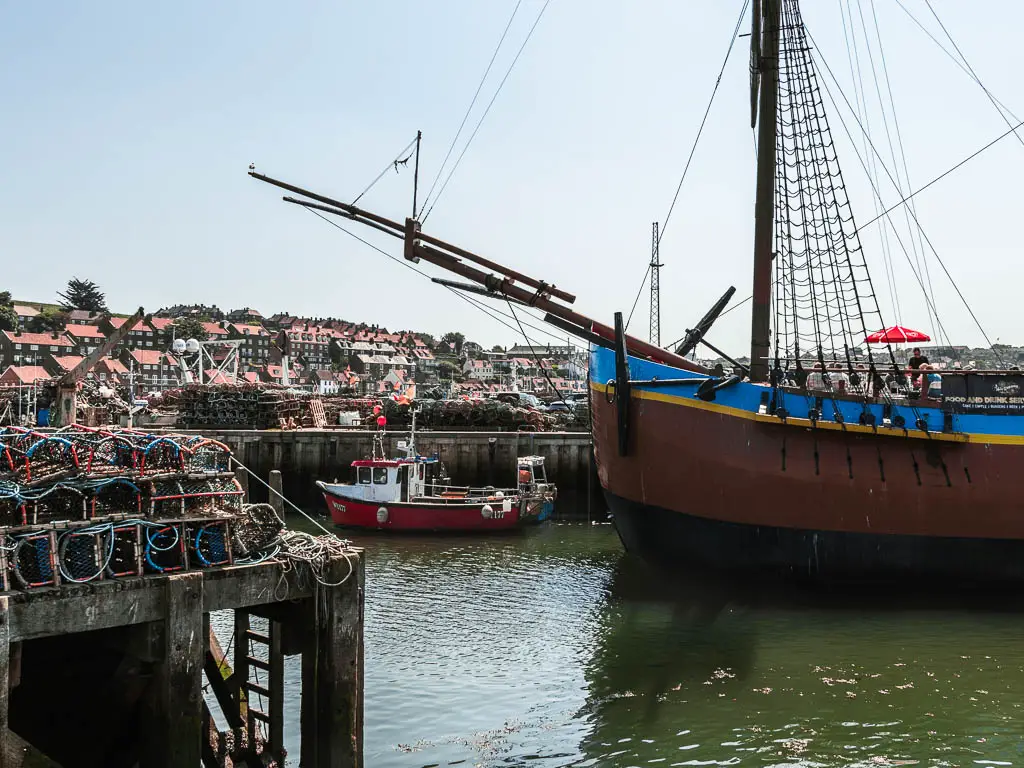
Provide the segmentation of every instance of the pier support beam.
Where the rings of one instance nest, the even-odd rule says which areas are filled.
[[[326,581],[335,584],[346,578],[341,586],[327,587],[317,584],[312,602],[318,607],[314,636],[302,655],[302,768],[362,768],[363,694],[363,609],[364,565],[362,557],[350,564],[343,559],[332,562]]]
[[[143,765],[155,768],[175,768],[201,765],[202,685],[202,671],[207,642],[203,617],[203,573],[193,572],[170,576],[166,582],[166,617],[163,623],[163,659],[156,664],[151,682],[148,736],[144,741],[148,756]]]
[[[6,768],[14,763],[11,759],[12,751],[11,735],[8,727],[9,693],[11,678],[10,670],[11,645],[10,620],[7,597],[0,597],[0,768]]]

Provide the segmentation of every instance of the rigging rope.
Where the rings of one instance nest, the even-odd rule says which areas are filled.
[[[1000,107],[996,100],[988,89],[984,85],[967,59],[937,14],[929,0],[925,0],[926,5],[940,26],[968,70],[971,76],[983,91],[1007,125],[1011,126],[1010,120]],[[1014,132],[1014,134],[1018,141],[1024,146],[1024,138]]]
[[[303,206],[308,210],[329,224],[393,261],[411,270],[417,274],[429,280],[431,279],[429,274],[417,268],[405,260],[396,257],[323,215],[314,209]],[[487,307],[454,288],[450,286],[443,286],[455,295],[475,307],[513,332],[517,332],[516,328],[491,313],[497,313],[509,317],[496,309]],[[527,324],[531,328],[550,337],[561,343],[562,339],[546,329]],[[505,298],[499,295],[495,298]],[[577,348],[582,350],[582,346]]]
[[[713,90],[686,162],[667,214],[660,227],[657,243],[659,247],[679,196],[683,184],[705,126],[727,64],[736,41],[740,26],[749,4],[750,0],[745,0],[735,26],[730,37],[728,48],[717,76]],[[640,297],[643,292],[651,267],[649,262],[647,268],[627,319],[624,330],[628,330],[629,325]]]
[[[442,195],[474,139],[517,62],[549,5],[552,0],[546,0],[522,44],[514,57],[491,99],[458,157],[452,167],[433,201],[423,217],[424,224]]]
[[[848,4],[844,7],[841,3],[840,8],[851,78],[854,88],[854,99],[858,114],[870,130],[868,121],[866,93],[864,88],[860,65],[859,51],[856,45],[856,32],[853,22],[852,10]],[[883,228],[879,232],[879,242],[893,310],[898,324],[902,324],[900,298],[887,230]],[[874,184],[878,183],[877,165],[869,154],[868,172]],[[876,215],[880,212],[882,206],[877,198],[873,197],[872,201]],[[846,12],[851,16],[848,30],[846,19]],[[864,150],[867,156],[867,148],[865,143]],[[856,69],[853,63],[856,59]]]
[[[352,201],[351,205],[355,205],[393,166],[397,172],[397,164],[403,164],[408,161],[409,157],[402,158],[402,156],[412,148],[416,142],[416,137],[397,154],[395,159],[388,163],[384,168],[372,182]]]
[[[470,103],[455,135],[424,199],[425,207],[436,186],[452,153],[485,82],[488,75],[501,48],[522,1],[518,0],[507,23]]]
[[[908,192],[912,188],[906,156],[888,69],[874,0],[870,0],[872,15],[886,89],[892,114],[895,133],[897,139],[904,178]],[[934,289],[929,266],[922,240],[922,233],[920,227],[916,228],[917,238],[915,243],[914,236],[915,229],[911,227],[910,215],[905,213],[905,222],[909,232],[912,246],[915,252],[915,259],[919,253],[924,266],[927,287],[931,297],[932,305],[936,305]],[[916,220],[916,205],[910,205]],[[937,317],[934,317],[933,332],[937,321]],[[892,155],[892,145],[890,139],[890,152]],[[899,165],[897,165],[897,178],[899,175]],[[865,26],[865,39],[867,40],[866,24]],[[947,337],[946,342],[951,345],[950,341]],[[881,104],[881,93],[878,98]],[[892,161],[896,166],[896,158]],[[860,0],[857,1],[860,9]]]
[[[919,226],[921,230],[922,237],[935,257],[953,288],[959,298],[963,302],[965,307],[970,315],[985,341],[992,348],[992,343],[978,318],[964,294],[957,285],[935,247],[922,226],[920,221],[915,217],[911,211],[911,218],[913,218],[915,224]],[[821,53],[821,49],[814,40],[814,37],[808,28],[807,34],[818,53],[828,75],[835,84],[837,89],[845,102],[849,110],[853,113],[850,103],[839,84],[839,82],[824,57]],[[863,125],[858,121],[857,125],[864,134],[867,139],[867,143],[874,155],[880,159],[880,164],[888,176],[891,183],[899,189],[896,183],[884,162],[882,162],[877,149],[871,141],[865,130]],[[924,284],[921,279],[921,275],[912,270],[912,263],[911,270],[914,276],[925,295],[925,300],[929,301],[928,291],[925,288]],[[853,137],[846,125],[846,121],[842,120],[842,114],[840,114],[840,120],[850,139],[852,143]],[[872,182],[871,187],[877,196],[881,197],[880,191]],[[833,99],[833,104],[837,103],[825,84],[825,91],[830,99]],[[893,231],[896,235],[897,240],[899,240],[899,234],[894,226]],[[949,337],[943,328],[942,334],[948,339]],[[857,152],[857,156],[860,161],[863,166],[863,160]],[[887,215],[886,219],[892,227],[892,223]],[[998,352],[993,349],[998,360]],[[905,248],[904,249],[904,255],[907,255]],[[931,307],[935,312],[935,306]],[[856,116],[854,113],[854,118],[856,121]],[[937,311],[935,316],[938,317]],[[941,322],[938,323],[941,327]],[[856,154],[856,147],[854,151]],[[838,103],[837,106],[838,113]]]
[[[542,365],[541,360],[530,343],[525,331],[519,321],[511,302],[506,299],[509,309],[519,326],[524,339],[527,339],[527,346],[529,346],[538,368],[542,373],[550,388],[553,394],[558,395],[558,392],[547,372],[546,368]]]
[[[912,193],[891,206],[874,218],[859,227],[862,230],[886,216],[891,212],[903,205],[936,183],[960,168],[968,162],[1024,126],[1024,121],[1021,121],[1002,134],[995,138],[942,173]]]

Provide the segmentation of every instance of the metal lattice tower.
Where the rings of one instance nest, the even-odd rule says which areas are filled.
[[[660,293],[659,270],[662,265],[659,261],[659,223],[655,221],[652,225],[652,252],[650,265],[651,277],[650,318],[650,330],[649,339],[652,344],[660,347]]]

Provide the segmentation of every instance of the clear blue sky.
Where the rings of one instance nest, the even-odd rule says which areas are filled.
[[[417,131],[424,130],[422,178],[431,181],[515,3],[511,2],[242,3],[22,3],[0,2],[0,164],[4,183],[0,189],[0,286],[25,299],[50,300],[72,274],[100,282],[115,310],[188,301],[335,316],[440,333],[456,327],[482,343],[515,343],[517,334],[301,210],[282,203],[277,192],[246,177],[246,166],[351,200]],[[629,310],[649,255],[651,221],[663,220],[719,68],[741,2],[553,0],[428,224],[427,230],[577,292],[579,309],[607,321],[616,309]],[[739,40],[663,244],[663,341],[679,336],[730,283],[749,294],[754,152],[748,120],[747,38]],[[993,339],[1024,344],[1019,320],[1021,195],[1016,181],[1024,167],[1024,146],[1010,138],[918,198],[918,216]],[[890,0],[875,0],[913,185],[919,186],[1007,128],[984,95]],[[1006,0],[932,3],[987,87],[1018,114],[1024,115],[1019,66],[1019,30],[1024,28],[1024,5]],[[823,53],[852,95],[838,3],[805,3],[805,17]],[[362,203],[397,219],[410,209],[411,173],[388,174]],[[937,301],[947,330],[958,340],[979,345],[980,336],[944,278],[935,278]],[[482,99],[485,104],[543,3],[524,0]],[[896,274],[904,324],[925,327],[924,304],[900,254]],[[844,165],[861,222],[875,215],[860,163],[842,141]],[[749,316],[745,306],[724,319],[712,337],[741,355],[747,350]],[[886,282],[875,233],[864,240],[877,283]],[[923,0],[903,0],[916,16],[941,35]],[[646,295],[638,307],[633,329],[646,334]],[[370,237],[397,254],[397,243]]]

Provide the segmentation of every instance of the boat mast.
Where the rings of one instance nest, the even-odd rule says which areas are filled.
[[[768,381],[769,366],[771,299],[774,223],[774,195],[776,164],[777,103],[779,79],[779,33],[781,0],[762,0],[761,41],[761,55],[758,63],[760,87],[758,122],[753,281],[750,380],[759,382]],[[756,2],[753,13],[757,13]]]

